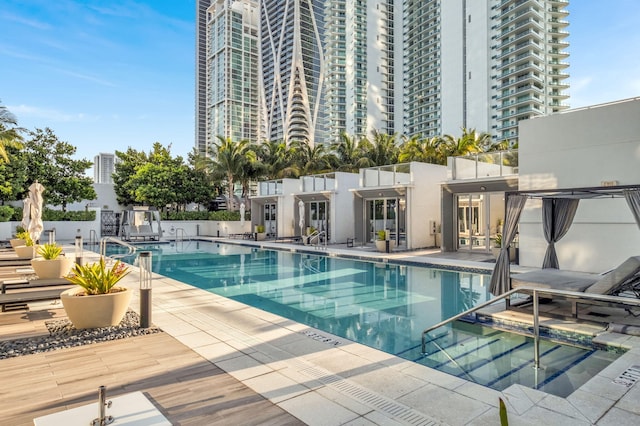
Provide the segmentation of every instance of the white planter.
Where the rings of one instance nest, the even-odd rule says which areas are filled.
[[[36,251],[36,246],[27,246],[21,245],[23,246],[18,246],[14,248],[15,251],[18,257],[23,258],[29,258],[33,259],[35,257]]]
[[[263,233],[256,232],[257,236],[257,241],[264,241],[266,238],[266,232],[261,232]]]
[[[387,240],[377,240],[375,241],[376,249],[381,252],[386,252],[386,244]],[[389,240],[389,247],[390,251],[394,249],[395,247],[395,241]]]
[[[84,289],[80,287],[75,287],[65,291],[61,295],[61,300],[68,317],[76,329],[82,329],[106,327],[118,325],[126,313],[132,296],[132,291],[129,289],[120,292],[98,295],[78,295],[84,293]]]
[[[36,258],[31,260],[31,264],[36,274],[40,279],[61,278],[67,276],[73,266],[74,262],[72,259],[60,255],[57,259],[50,259]]]
[[[24,246],[26,245],[26,241],[23,239],[19,239],[15,238],[17,239],[10,239],[10,243],[12,248],[15,250],[16,247],[20,246]]]

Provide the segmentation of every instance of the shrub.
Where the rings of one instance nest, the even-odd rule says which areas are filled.
[[[41,256],[46,260],[51,260],[55,259],[62,253],[63,249],[62,247],[54,243],[53,244],[47,243],[38,247],[37,253]]]
[[[54,210],[45,208],[43,214],[43,221],[94,221],[96,217],[96,210],[83,211],[85,210],[75,211],[69,211],[65,212],[60,210]]]
[[[240,211],[231,211],[219,210],[221,211],[209,212],[209,220],[220,221],[240,221]]]
[[[13,216],[14,212],[14,208],[10,206],[6,206],[2,205],[4,206],[0,206],[0,222],[6,222],[10,220]]]

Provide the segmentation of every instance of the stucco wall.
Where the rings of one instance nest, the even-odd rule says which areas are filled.
[[[600,186],[607,182],[619,185],[640,184],[640,98],[636,98],[524,121],[520,121],[519,159],[520,163],[519,190],[547,189]],[[630,256],[640,254],[640,232],[624,199],[602,200],[581,200],[573,225],[564,238],[556,244],[561,269],[596,272],[601,272],[616,266]],[[542,231],[540,201],[529,200],[522,215],[520,227],[520,265],[540,267],[546,247]]]

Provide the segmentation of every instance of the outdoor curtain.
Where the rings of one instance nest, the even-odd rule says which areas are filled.
[[[639,227],[640,227],[640,190],[624,190],[624,196],[630,208]]]
[[[516,235],[520,216],[527,200],[527,196],[523,195],[512,195],[507,198],[506,207],[505,219],[503,227],[503,235],[502,244],[491,278],[489,290],[495,297],[510,290],[510,277],[509,248]]]
[[[572,223],[579,203],[579,199],[557,198],[544,198],[542,207],[543,225],[544,237],[548,244],[543,262],[542,269],[551,268],[558,269],[559,265],[555,247],[555,243],[561,239],[568,231]]]

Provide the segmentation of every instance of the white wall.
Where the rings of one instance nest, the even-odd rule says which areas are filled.
[[[354,173],[348,173],[336,172],[336,185],[335,192],[331,195],[330,206],[330,222],[333,229],[330,242],[333,244],[340,243],[346,243],[347,238],[355,237],[355,216],[353,199],[354,195],[349,189],[358,188],[359,179],[359,175]]]
[[[407,249],[413,249],[434,246],[435,244],[434,236],[430,235],[429,222],[433,220],[440,224],[441,206],[441,188],[440,184],[445,181],[447,170],[446,166],[415,162],[411,162],[411,177],[412,185],[407,190]]]
[[[600,105],[520,122],[519,133],[519,190],[526,190],[600,186],[604,182],[614,181],[618,185],[640,184],[640,97],[609,104]],[[630,256],[640,254],[640,231],[624,199],[602,200],[581,200],[573,225],[563,239],[556,244],[561,269],[594,272],[601,272],[616,266]],[[520,234],[520,265],[540,267],[547,246],[542,233],[540,202],[529,200],[521,217]]]

